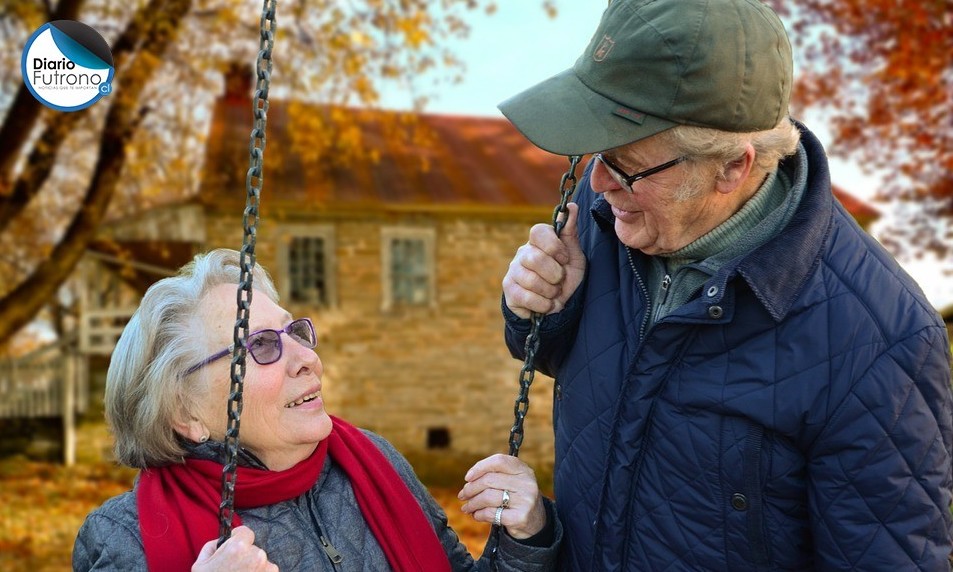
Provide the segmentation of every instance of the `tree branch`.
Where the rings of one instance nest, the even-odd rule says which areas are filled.
[[[39,101],[30,94],[24,82],[18,90],[13,102],[0,129],[0,141],[4,141],[6,151],[0,155],[0,195],[6,194],[3,182],[9,181],[9,176],[18,153],[14,152],[23,146],[36,123],[43,108]],[[85,0],[60,0],[55,10],[50,16],[50,21],[66,19],[75,20]]]
[[[55,121],[49,121],[30,153],[25,166],[15,181],[10,182],[9,178],[15,158],[20,154],[9,150],[0,156],[0,233],[4,232],[12,221],[18,216],[40,190],[55,166],[57,154],[63,142],[79,120],[88,113],[88,108],[80,111],[59,114]],[[116,71],[114,81],[118,85],[122,85],[127,67],[125,62],[143,38],[152,18],[162,13],[166,0],[152,0],[139,9],[116,40],[112,49]],[[8,149],[17,149],[25,144],[26,138],[40,117],[44,108],[27,90],[24,84],[20,89],[3,125],[0,129],[0,140],[7,141],[12,137],[13,143]],[[63,0],[57,8],[58,13],[63,4],[76,4],[76,10],[84,0]]]
[[[191,7],[191,0],[169,0],[161,5],[160,12],[150,14],[144,42],[128,65],[129,73],[114,94],[115,99],[107,115],[96,166],[81,207],[59,242],[48,257],[38,265],[31,275],[0,301],[0,341],[4,340],[29,322],[71,274],[94,236],[120,180],[126,157],[126,147],[139,120],[138,112],[140,97],[148,82],[161,64],[163,53],[176,36],[182,19]]]

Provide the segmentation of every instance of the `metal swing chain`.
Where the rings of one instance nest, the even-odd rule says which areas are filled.
[[[519,392],[514,404],[514,424],[511,429],[509,440],[509,454],[517,457],[524,437],[523,425],[529,406],[529,391],[535,375],[535,359],[540,343],[539,333],[542,320],[545,315],[533,312],[530,317],[531,327],[524,346],[525,357],[524,364],[519,375]],[[576,169],[582,157],[575,155],[569,157],[570,166],[563,175],[560,182],[560,201],[553,211],[552,222],[556,235],[559,236],[567,221],[559,219],[559,215],[563,213],[568,217],[567,204],[575,191],[577,180],[575,175]],[[499,537],[501,526],[493,525],[491,532],[493,547],[492,553],[493,559],[493,569],[497,570],[497,551],[499,544]]]
[[[525,342],[524,351],[526,357],[519,376],[519,393],[514,404],[514,416],[515,420],[510,432],[509,443],[509,454],[517,457],[524,437],[523,426],[529,405],[529,391],[535,375],[535,357],[540,344],[539,333],[541,323],[544,315],[533,312],[531,316],[531,328]],[[567,205],[575,190],[577,180],[574,174],[582,156],[569,156],[570,165],[567,171],[563,175],[560,182],[560,202],[555,208],[552,215],[552,224],[558,238],[565,224],[565,220],[560,220],[559,215],[565,212],[568,217]]]
[[[243,403],[243,383],[246,367],[246,342],[249,332],[249,317],[252,298],[252,287],[260,196],[263,180],[263,158],[266,141],[265,136],[273,50],[276,26],[275,19],[276,0],[264,0],[260,24],[260,48],[256,64],[257,82],[253,100],[254,126],[251,133],[249,146],[250,166],[246,175],[246,204],[243,216],[243,243],[240,253],[240,278],[237,296],[237,316],[233,337],[234,349],[231,364],[231,378],[227,409],[228,417],[225,437],[226,459],[222,475],[222,499],[219,509],[219,547],[231,536],[234,513],[234,494],[237,477],[237,459],[239,447],[240,421]]]

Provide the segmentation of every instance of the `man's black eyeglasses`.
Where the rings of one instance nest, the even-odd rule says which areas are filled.
[[[626,174],[624,171],[601,153],[596,153],[592,156],[604,165],[609,173],[620,185],[624,189],[631,193],[633,190],[632,186],[635,182],[674,166],[688,159],[685,155],[659,165],[631,175]]]

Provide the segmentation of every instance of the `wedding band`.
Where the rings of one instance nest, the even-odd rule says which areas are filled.
[[[501,526],[501,517],[505,507],[501,506],[496,509],[494,518],[493,525],[498,527]]]
[[[500,506],[504,509],[509,507],[510,499],[510,494],[508,490],[503,490],[502,493],[502,502]]]

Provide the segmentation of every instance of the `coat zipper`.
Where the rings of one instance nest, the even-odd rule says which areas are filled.
[[[632,254],[632,249],[626,246],[626,252],[630,266],[642,293],[644,301],[651,306],[651,299],[649,295],[648,289],[636,268]],[[640,345],[645,336],[648,323],[648,319],[651,314],[651,308],[647,308],[649,309],[644,313],[642,322],[640,326],[638,340]]]
[[[662,380],[650,405],[646,416],[642,447],[636,457],[633,478],[636,482],[640,478],[641,466],[648,446],[650,429],[654,416],[656,402],[655,398],[667,382],[672,370],[681,360],[687,344],[683,344],[681,348],[670,364],[668,372]],[[645,299],[651,303],[646,285],[637,271],[632,254],[632,248],[626,247],[627,256],[631,267]],[[633,359],[633,367],[641,352],[649,316],[653,313],[651,306],[644,314],[643,320],[639,333],[639,346]],[[631,529],[631,521],[632,505],[635,501],[635,493],[627,500],[626,517],[627,524],[626,529]],[[667,273],[663,282],[663,301],[671,284],[671,278]],[[628,561],[629,545],[626,544],[623,549],[623,563]]]
[[[657,303],[653,312],[654,314],[654,321],[658,322],[660,316],[663,308],[667,301],[667,298],[672,281],[671,275],[665,274],[661,282],[661,295]]]
[[[322,548],[332,564],[332,568],[336,570],[338,565],[343,561],[344,557],[331,543],[329,539],[325,535],[321,526],[314,512],[314,509],[309,507],[309,512],[314,525]]]
[[[332,563],[333,564],[340,564],[343,560],[343,555],[338,551],[336,549],[324,535],[323,533],[319,532],[319,539],[322,547]]]

